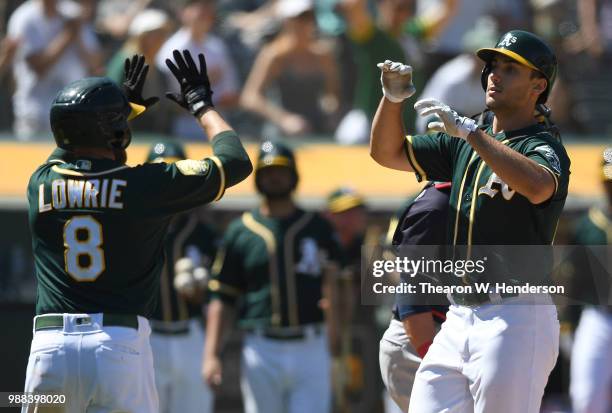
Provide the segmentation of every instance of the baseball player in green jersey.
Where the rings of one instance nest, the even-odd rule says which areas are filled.
[[[264,141],[261,146],[255,173],[256,188],[264,199],[258,208],[244,214],[229,225],[212,270],[209,286],[211,301],[208,307],[207,334],[203,372],[205,379],[213,386],[219,385],[222,378],[222,365],[220,359],[223,335],[230,327],[236,312],[239,326],[245,331],[242,353],[241,384],[245,413],[274,413],[329,412],[331,399],[330,360],[324,313],[321,302],[324,297],[324,278],[332,275],[331,267],[339,267],[342,259],[339,244],[330,224],[318,214],[304,211],[293,202],[292,195],[298,183],[298,174],[294,156],[290,149],[280,142]]]
[[[424,117],[435,113],[440,119],[427,126],[438,132],[416,136],[405,136],[401,116],[403,102],[415,92],[411,79],[411,68],[401,63],[388,61],[379,64],[384,95],[374,119],[371,136],[371,156],[382,166],[415,173],[418,180],[452,181],[447,242],[455,245],[499,245],[547,245],[553,242],[557,223],[567,195],[570,162],[562,143],[533,118],[537,105],[545,103],[557,71],[556,57],[548,45],[531,33],[513,29],[502,36],[496,46],[478,50],[477,54],[485,63],[482,78],[486,106],[495,114],[491,124],[478,127],[474,120],[460,116],[444,103],[429,99],[416,102],[415,109]],[[417,371],[409,409],[411,413],[446,412],[538,412],[545,386],[558,354],[559,328],[556,309],[549,295],[502,294],[493,292],[468,294],[449,293],[450,306],[446,320]]]
[[[126,148],[132,139],[127,121],[155,102],[157,98],[144,99],[141,93],[148,67],[140,55],[126,61],[126,80],[122,88],[106,78],[85,78],[70,84],[58,92],[52,104],[50,118],[57,149],[32,175],[28,186],[29,218],[38,287],[33,338],[26,376],[25,392],[65,394],[64,412],[95,411],[99,412],[122,411],[150,413],[158,410],[158,398],[154,383],[153,362],[149,341],[150,327],[147,319],[153,315],[159,293],[159,279],[164,266],[164,239],[168,225],[174,215],[220,198],[226,189],[245,179],[252,170],[250,161],[237,135],[214,109],[204,56],[199,54],[199,68],[188,52],[174,51],[173,60],[165,61],[180,83],[181,92],[168,96],[193,114],[208,136],[213,136],[213,156],[202,160],[184,160],[172,164],[152,163],[130,167],[126,165]]]
[[[209,387],[201,380],[200,369],[202,361],[202,347],[204,343],[203,312],[203,302],[209,270],[216,254],[218,236],[211,226],[207,225],[199,219],[200,209],[176,215],[170,222],[164,243],[166,259],[161,275],[160,291],[158,304],[150,320],[152,332],[151,339],[155,371],[155,380],[159,398],[160,413],[185,412],[212,413],[213,403],[213,394]],[[147,157],[147,162],[176,162],[187,158],[183,146],[176,141],[164,141],[153,144]]]
[[[610,266],[605,270],[596,264],[598,260],[589,259],[581,253],[573,266],[575,273],[573,277],[581,293],[586,295],[586,302],[600,305],[589,305],[583,309],[575,335],[571,356],[570,393],[573,411],[577,413],[606,413],[612,410],[611,392],[612,388],[612,317],[611,295]],[[576,244],[587,246],[601,246],[612,245],[612,149],[608,148],[604,156],[608,157],[602,162],[602,184],[607,203],[602,207],[593,206],[579,221],[575,231],[574,240]]]
[[[361,287],[360,276],[362,260],[362,247],[370,243],[377,243],[379,232],[376,226],[368,231],[368,209],[364,199],[356,190],[350,187],[341,187],[328,194],[324,216],[331,223],[337,234],[346,259],[346,266],[340,277],[334,278],[331,291],[337,299],[337,309],[334,314],[337,318],[339,346],[334,352],[332,381],[334,388],[334,412],[370,412],[377,409],[381,404],[380,396],[382,384],[377,376],[367,373],[376,368],[377,362],[376,344],[378,331],[372,307],[359,305],[361,298]]]

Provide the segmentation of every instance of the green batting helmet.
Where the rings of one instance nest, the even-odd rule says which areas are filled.
[[[363,207],[365,204],[363,197],[352,188],[343,187],[336,190],[329,195],[327,199],[327,208],[330,213],[339,213],[358,207]]]
[[[542,74],[547,79],[547,85],[546,89],[540,96],[537,103],[545,103],[556,77],[557,71],[557,59],[552,49],[540,38],[534,34],[523,30],[513,30],[504,34],[500,39],[494,48],[482,48],[476,51],[477,56],[486,63],[481,76],[481,83],[484,90],[486,90],[488,76],[491,70],[491,61],[496,54],[502,54]]]
[[[162,141],[153,144],[151,147],[147,156],[146,162],[151,163],[161,163],[159,162],[172,163],[181,160],[187,159],[183,145],[181,143],[174,141]]]
[[[144,111],[145,107],[129,102],[122,89],[110,79],[103,77],[90,77],[81,79],[71,83],[59,91],[52,103],[50,113],[51,128],[58,147],[66,149],[71,149],[75,147],[100,147],[112,149],[125,149],[131,141],[131,133],[127,121],[135,117]]]
[[[258,176],[258,172],[265,168],[273,166],[279,166],[289,168],[293,173],[295,180],[294,187],[297,186],[298,176],[294,153],[287,145],[279,141],[266,140],[261,144],[255,169],[255,180],[257,188],[259,189]]]

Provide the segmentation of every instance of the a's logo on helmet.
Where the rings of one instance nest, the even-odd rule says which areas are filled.
[[[510,33],[507,33],[502,40],[501,39],[496,47],[500,47],[504,48],[509,47],[517,41],[517,38]]]
[[[159,143],[155,145],[153,151],[157,154],[163,154],[165,150],[165,146],[163,143]]]
[[[268,156],[263,157],[261,161],[264,165],[272,165],[274,161],[274,156],[270,155],[266,155]]]
[[[266,141],[268,142],[264,142],[261,148],[263,152],[268,152],[272,151],[272,150],[274,146],[271,141]]]

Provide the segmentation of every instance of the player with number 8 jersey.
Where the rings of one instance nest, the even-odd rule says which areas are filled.
[[[250,161],[237,135],[213,108],[204,55],[199,55],[199,69],[188,52],[174,51],[174,61],[166,60],[180,84],[182,92],[168,97],[192,113],[212,141],[213,156],[200,160],[183,160],[173,163],[149,163],[132,167],[125,164],[127,156],[125,150],[131,139],[128,121],[157,101],[155,97],[143,99],[141,93],[148,67],[140,55],[126,60],[126,80],[121,88],[106,78],[86,78],[68,85],[58,93],[51,108],[51,123],[58,149],[33,173],[28,186],[29,218],[38,287],[33,339],[26,377],[25,391],[29,393],[53,393],[66,395],[65,412],[109,411],[150,412],[158,411],[158,402],[153,373],[153,363],[149,341],[150,329],[148,320],[157,305],[161,272],[164,265],[164,237],[173,215],[221,198],[225,190],[246,178],[252,170]],[[34,407],[23,405],[24,412]]]

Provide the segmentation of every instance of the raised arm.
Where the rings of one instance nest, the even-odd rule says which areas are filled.
[[[421,116],[427,116],[435,114],[439,117],[441,121],[429,123],[428,128],[443,132],[449,135],[466,140],[480,156],[485,163],[507,184],[526,198],[533,204],[539,204],[549,199],[555,192],[555,179],[550,171],[544,168],[536,162],[505,145],[478,128],[474,120],[459,115],[447,105],[434,99],[425,99],[415,103],[415,108]]]
[[[405,135],[402,114],[404,100],[416,93],[412,81],[412,67],[388,60],[383,63],[377,64],[381,71],[381,81],[384,94],[373,120],[370,141],[370,156],[381,165],[393,169],[414,172],[405,154],[404,148],[405,142]]]
[[[166,64],[176,78],[180,85],[180,93],[167,92],[165,96],[193,114],[212,142],[214,155],[220,160],[223,166],[225,183],[226,187],[232,186],[246,178],[252,171],[252,164],[237,134],[215,109],[212,100],[213,93],[208,77],[205,56],[199,53],[199,69],[188,50],[184,50],[182,53],[174,49],[173,54],[174,62],[166,58]]]
[[[66,50],[76,39],[81,29],[80,22],[77,18],[64,21],[64,28],[54,38],[49,41],[48,45],[41,50],[33,53],[26,57],[26,62],[35,73],[40,77],[44,76],[50,68],[54,66]]]
[[[551,198],[555,191],[556,187],[552,173],[534,161],[508,147],[479,129],[467,136],[467,141],[480,156],[487,165],[511,188],[523,195],[533,204],[539,204]]]

